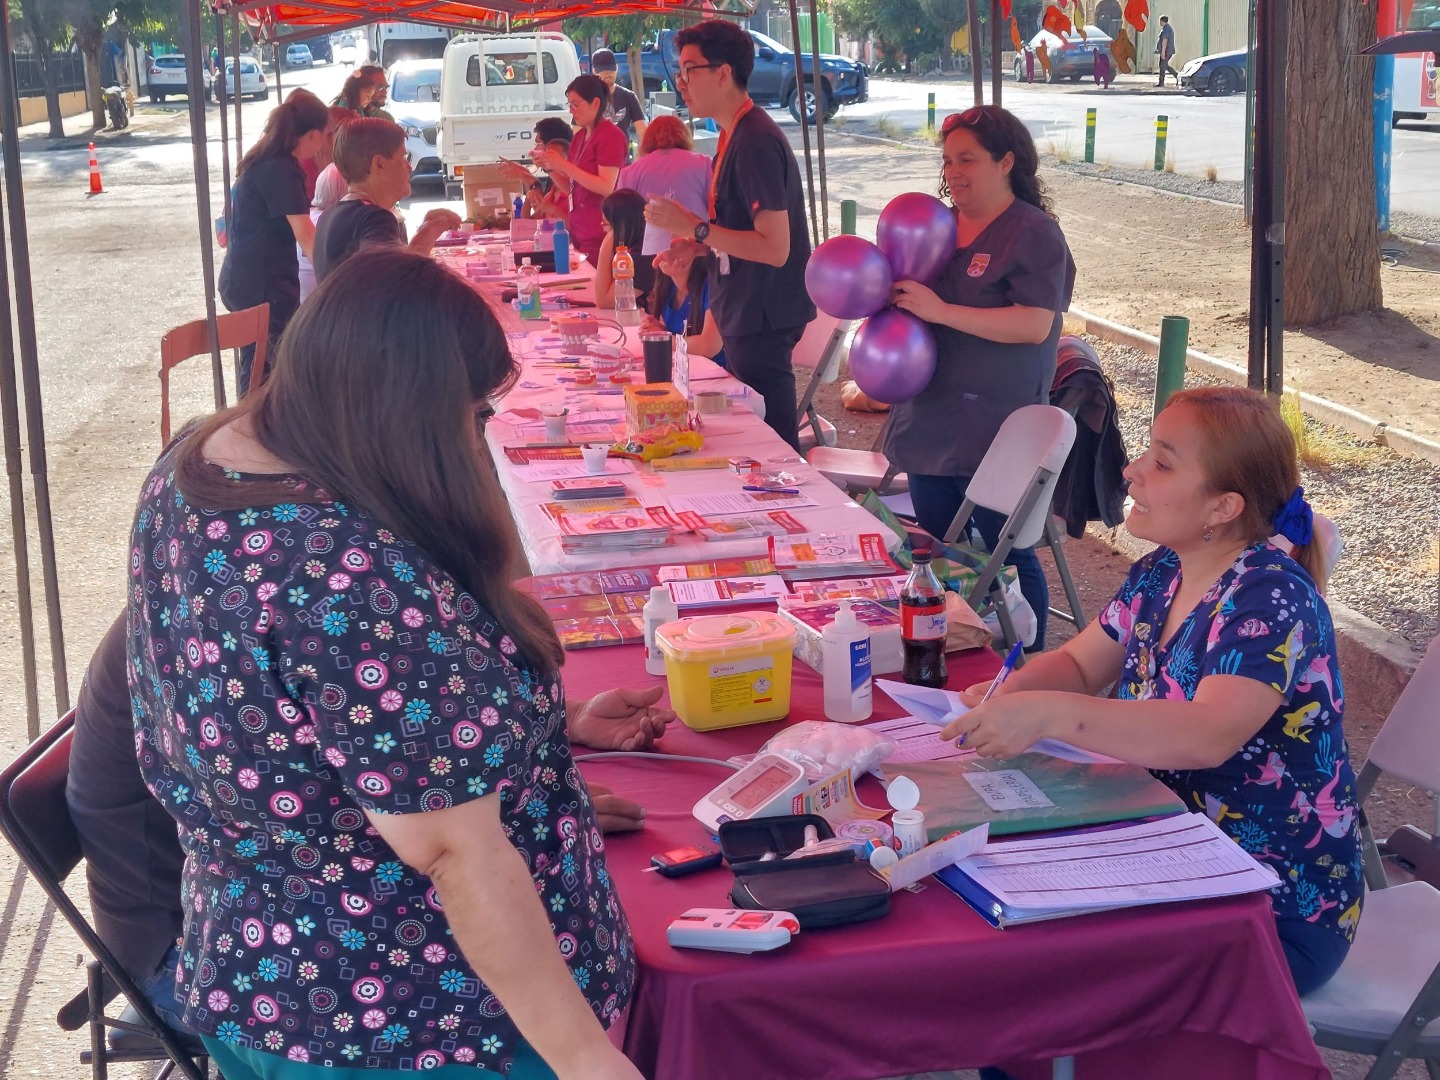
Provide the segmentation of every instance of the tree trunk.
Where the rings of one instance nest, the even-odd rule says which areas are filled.
[[[56,75],[51,63],[54,55],[51,43],[52,38],[44,23],[44,19],[39,7],[40,0],[21,0],[20,5],[35,54],[40,65],[50,128],[48,137],[54,139],[63,138],[65,134]]]
[[[89,51],[82,51],[86,90],[86,97],[92,113],[92,126],[96,129],[103,129],[106,125],[107,119],[104,101],[100,85],[98,55]]]
[[[1372,95],[1374,62],[1359,51],[1375,40],[1376,29],[1373,5],[1328,0],[1289,0],[1289,27],[1286,81],[1285,274],[1284,321],[1287,326],[1309,326],[1351,313],[1376,309],[1383,304],[1373,156]]]
[[[644,85],[641,48],[638,42],[632,42],[626,53],[627,64],[629,71],[631,87],[643,109],[646,99],[646,93]]]

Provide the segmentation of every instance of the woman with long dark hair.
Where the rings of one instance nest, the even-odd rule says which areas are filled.
[[[451,1064],[529,1077],[639,1077],[617,1048],[636,963],[628,926],[605,869],[600,813],[571,759],[571,740],[627,751],[648,745],[674,714],[652,708],[660,691],[614,691],[567,708],[559,671],[564,655],[545,611],[511,584],[521,565],[518,541],[481,432],[491,399],[518,376],[499,323],[482,297],[430,258],[380,247],[341,265],[309,298],[280,343],[274,377],[246,401],[199,424],[166,451],[143,487],[132,543],[129,644],[142,772],[154,794],[176,819],[186,856],[185,1013],[228,1080],[280,1076],[287,1062],[368,1071],[378,1080]]]
[[[300,304],[300,278],[297,249],[309,257],[316,227],[309,216],[310,201],[301,162],[314,156],[324,142],[329,110],[312,92],[297,88],[268,117],[263,134],[238,163],[232,195],[232,211],[227,227],[227,249],[218,280],[219,295],[228,310],[236,311],[268,303],[270,347],[266,354],[274,359],[274,345]],[[238,393],[248,393],[255,346],[241,348]]]
[[[576,131],[566,157],[551,149],[531,151],[535,164],[548,172],[565,177],[569,182],[571,207],[568,226],[574,248],[584,253],[598,269],[600,248],[603,238],[601,204],[616,188],[617,176],[628,155],[628,144],[619,127],[603,116],[610,92],[603,80],[594,75],[582,75],[571,82],[565,92]]]
[[[642,255],[642,249],[646,226],[644,218],[645,198],[639,192],[629,189],[619,189],[607,196],[602,203],[603,238],[599,250],[594,285],[596,306],[600,308],[614,308],[614,282],[612,260],[617,248],[622,245],[628,249],[634,263],[634,287],[638,306],[643,307],[653,284],[653,256]]]
[[[978,106],[946,118],[942,125],[943,166],[940,193],[951,200],[958,226],[957,249],[931,286],[905,279],[894,284],[893,304],[931,324],[939,353],[933,379],[913,400],[893,405],[884,435],[883,451],[897,467],[908,472],[917,520],[931,534],[943,537],[964,499],[964,491],[1005,417],[1024,405],[1048,402],[1064,310],[1069,306],[1075,273],[1074,261],[1038,179],[1038,154],[1025,123],[1001,107]],[[1044,649],[1049,587],[1033,548],[1013,549],[1006,562],[1016,567],[1022,592],[1035,613],[1038,628],[1032,650]],[[991,548],[997,543],[1005,516],[982,508],[970,520]]]
[[[708,267],[705,260],[697,258],[694,247],[679,245],[654,256],[653,281],[644,306],[648,313],[641,329],[666,331],[686,337],[689,354],[708,357],[727,370],[722,338],[709,304]],[[663,117],[652,124],[647,134],[658,126]]]

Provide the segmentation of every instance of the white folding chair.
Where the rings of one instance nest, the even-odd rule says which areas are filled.
[[[1313,527],[1314,541],[1319,547],[1326,578],[1332,575],[1343,551],[1343,542],[1337,526],[1331,519],[1317,512],[1313,514]],[[1270,543],[1288,554],[1292,552],[1293,546],[1288,539],[1280,535],[1270,537]]]
[[[1365,1080],[1389,1080],[1405,1059],[1422,1058],[1432,1080],[1440,1080],[1440,908],[1440,891],[1427,881],[1418,880],[1387,887],[1385,868],[1366,824],[1362,827],[1368,890],[1353,943],[1338,973],[1327,983],[1301,1000],[1317,1045],[1374,1056],[1376,1060]],[[1357,779],[1361,805],[1383,772],[1424,790],[1440,788],[1440,641],[1436,639],[1390,712]],[[1434,856],[1439,813],[1429,837],[1415,830]]]
[[[1072,612],[1064,613],[1052,608],[1052,613],[1080,625],[1083,620],[1078,596],[1049,511],[1054,489],[1075,438],[1076,428],[1072,415],[1054,406],[1038,404],[1021,407],[1005,419],[967,487],[965,499],[943,538],[947,544],[956,542],[977,506],[1008,515],[997,542],[969,595],[969,604],[983,614],[987,606],[994,608],[1008,648],[1018,640],[999,578],[1000,569],[1012,549],[1032,547],[1043,541],[1052,551]]]
[[[801,418],[800,447],[802,454],[817,446],[834,447],[839,439],[834,425],[820,415],[814,403],[814,398],[821,385],[833,383],[838,379],[840,362],[850,324],[820,311],[807,327],[792,354],[792,364],[797,370],[809,369],[810,377],[798,403],[797,411]]]
[[[869,451],[828,446],[815,446],[805,454],[807,462],[834,484],[853,494],[869,490],[884,495],[908,492],[908,475],[898,470],[878,448],[884,429]]]

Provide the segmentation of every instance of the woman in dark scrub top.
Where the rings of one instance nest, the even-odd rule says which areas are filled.
[[[1006,416],[1022,406],[1048,402],[1064,311],[1070,303],[1076,268],[1061,230],[1039,185],[1037,152],[1025,124],[1001,107],[979,106],[947,117],[942,126],[943,156],[941,195],[950,197],[958,222],[957,250],[930,288],[912,280],[897,281],[891,302],[932,325],[939,355],[933,380],[912,400],[892,407],[882,448],[891,461],[909,474],[910,490],[919,524],[934,536],[943,536],[964,499],[965,489]],[[1006,561],[1017,568],[1020,586],[1038,621],[1034,651],[1044,648],[1048,592],[1045,577],[1033,549],[1014,550]],[[971,519],[989,546],[996,545],[1005,516],[978,508]]]

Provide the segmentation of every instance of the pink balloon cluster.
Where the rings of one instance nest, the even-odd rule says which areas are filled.
[[[893,405],[914,398],[932,379],[936,362],[936,345],[930,328],[913,314],[888,306],[894,281],[913,280],[928,285],[947,263],[956,245],[956,223],[953,213],[938,199],[922,193],[908,193],[891,200],[879,217],[876,244],[853,236],[837,236],[816,247],[806,267],[806,289],[819,309],[840,320],[865,319],[852,341],[849,361],[851,374],[867,396]]]

